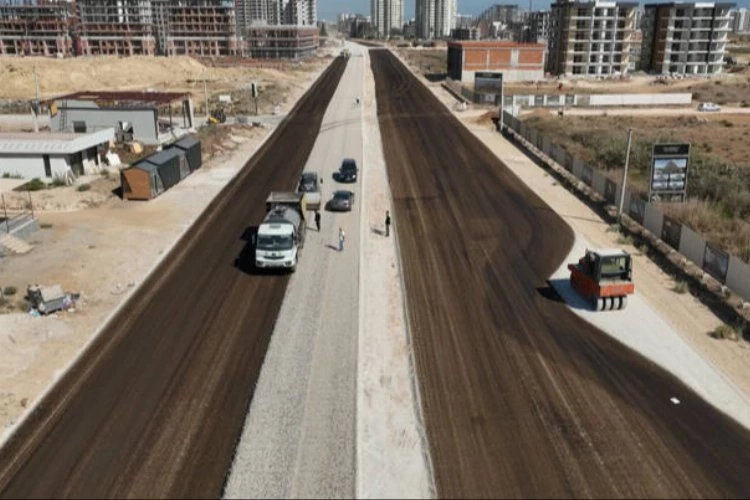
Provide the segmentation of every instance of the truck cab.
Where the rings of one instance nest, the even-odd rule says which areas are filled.
[[[302,173],[298,184],[297,191],[298,194],[305,194],[307,210],[320,210],[322,198],[320,187],[320,179],[317,172],[309,171]]]
[[[267,208],[266,216],[259,226],[254,240],[255,246],[255,264],[257,269],[286,269],[295,272],[301,248],[304,244],[306,223],[305,218],[306,203],[304,194],[275,192],[270,194],[266,202]]]

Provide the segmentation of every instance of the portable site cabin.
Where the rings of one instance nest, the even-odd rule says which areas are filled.
[[[157,166],[161,178],[165,188],[168,189],[180,182],[181,180],[189,175],[190,171],[185,156],[184,151],[178,148],[170,148],[154,153],[144,160]]]
[[[121,171],[121,181],[123,198],[129,200],[149,200],[161,194],[165,189],[160,176],[157,166],[144,160],[134,165]]]
[[[184,137],[169,145],[168,148],[178,148],[184,152],[190,171],[193,171],[201,167],[202,163],[202,158],[201,145],[200,141],[189,135]]]

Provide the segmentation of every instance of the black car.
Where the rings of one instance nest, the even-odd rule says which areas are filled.
[[[358,170],[355,159],[344,159],[338,171],[335,175],[335,179],[339,182],[352,183],[357,181]]]
[[[351,211],[354,201],[354,193],[350,191],[342,190],[338,190],[333,193],[333,197],[329,200],[328,205],[328,210],[335,211]]]

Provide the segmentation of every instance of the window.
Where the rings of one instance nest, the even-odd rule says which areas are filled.
[[[52,177],[52,173],[50,159],[49,155],[43,155],[44,168],[45,172],[45,177],[50,178]]]
[[[73,121],[73,129],[74,133],[86,133],[87,129],[85,121]]]

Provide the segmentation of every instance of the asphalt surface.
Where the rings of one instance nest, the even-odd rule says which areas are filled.
[[[574,238],[569,227],[442,106],[393,55],[382,49],[369,52],[376,81],[379,118],[394,205],[394,225],[400,245],[412,333],[433,464],[439,497],[747,497],[750,493],[750,433],[695,395],[679,381],[571,313],[550,289],[545,281],[568,254]]]
[[[347,63],[338,57],[233,181],[218,196],[195,225],[92,346],[52,390],[0,451],[0,497],[219,497],[220,496],[289,278],[254,274],[247,252],[248,229],[262,220],[269,190],[292,190],[317,137],[323,115]]]

